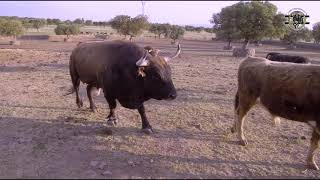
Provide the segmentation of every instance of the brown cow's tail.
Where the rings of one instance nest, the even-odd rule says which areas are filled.
[[[234,107],[235,113],[237,113],[239,105],[239,94],[238,89],[235,96]]]

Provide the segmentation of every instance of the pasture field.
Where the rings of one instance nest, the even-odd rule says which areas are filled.
[[[234,122],[233,102],[237,86],[237,71],[241,58],[232,57],[232,52],[223,50],[224,42],[187,40],[181,40],[182,56],[171,62],[174,83],[179,97],[172,101],[164,101],[150,100],[145,103],[147,116],[156,133],[148,135],[142,133],[140,116],[137,111],[123,108],[119,103],[116,112],[119,122],[115,127],[107,127],[105,119],[109,111],[107,103],[102,94],[95,98],[99,113],[89,112],[89,102],[86,96],[84,84],[80,85],[85,107],[78,109],[75,100],[75,94],[63,96],[71,86],[68,65],[71,51],[81,39],[79,35],[76,41],[68,42],[40,40],[21,41],[21,46],[0,45],[0,174],[0,178],[257,178],[261,177],[286,178],[320,178],[320,172],[306,169],[306,157],[310,145],[311,129],[307,124],[281,119],[281,125],[275,128],[269,114],[258,106],[249,112],[245,126],[245,132],[249,145],[245,147],[238,145],[236,135],[231,133],[230,129]],[[265,57],[267,53],[272,51],[303,55],[311,59],[316,63],[320,62],[320,52],[302,49],[288,50],[284,47],[264,45],[256,48],[256,56]],[[150,45],[161,50],[160,55],[167,55],[175,52],[176,46],[170,44],[170,40],[145,38],[141,45]],[[315,160],[320,164],[320,153]]]

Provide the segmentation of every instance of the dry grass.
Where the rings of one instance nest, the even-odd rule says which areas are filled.
[[[62,96],[71,85],[68,69],[68,61],[70,52],[77,42],[22,41],[21,49],[0,49],[0,82],[0,127],[0,178],[150,178],[242,178],[272,177],[289,178],[297,177],[319,178],[320,173],[316,171],[304,171],[311,130],[306,124],[284,120],[279,127],[273,127],[271,117],[263,110],[257,107],[250,111],[245,126],[245,133],[250,145],[246,147],[238,146],[235,135],[229,133],[233,122],[233,99],[237,87],[236,76],[240,59],[231,57],[231,52],[222,50],[224,43],[192,41],[181,41],[183,50],[182,58],[172,62],[173,78],[178,94],[177,100],[171,101],[161,101],[151,100],[146,103],[147,116],[155,131],[151,136],[140,133],[141,121],[137,111],[123,108],[118,103],[117,114],[120,123],[115,127],[108,127],[104,121],[109,110],[102,95],[95,98],[99,109],[99,113],[91,113],[83,84],[80,91],[84,99],[84,108],[78,109],[75,103],[75,95]],[[147,39],[142,43],[162,49],[164,54],[174,53],[175,49],[167,40],[152,41]],[[263,46],[256,49],[257,56],[264,56],[271,50],[286,51],[283,47]],[[296,55],[302,53],[316,62],[320,60],[320,53],[295,50]],[[102,168],[90,166],[91,161],[105,162],[106,166]],[[108,128],[112,131],[112,136],[105,133]],[[106,170],[113,174],[102,175]],[[307,140],[302,140],[300,136],[305,136]],[[319,164],[319,158],[315,158]],[[10,46],[0,46],[6,48]]]

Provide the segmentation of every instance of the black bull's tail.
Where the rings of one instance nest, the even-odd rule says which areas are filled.
[[[74,93],[79,86],[80,84],[80,80],[76,70],[74,66],[73,53],[72,53],[70,57],[69,68],[69,72],[71,77],[72,83],[73,86],[69,89],[67,93],[62,96],[66,96]]]
[[[74,93],[75,91],[74,87],[71,87],[66,94],[62,95],[65,96],[66,96]]]

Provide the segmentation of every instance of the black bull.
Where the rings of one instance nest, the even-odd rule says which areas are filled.
[[[145,113],[144,102],[152,98],[159,100],[165,99],[170,100],[175,99],[177,95],[174,85],[171,78],[171,69],[167,62],[178,56],[181,50],[179,44],[176,54],[172,57],[153,56],[148,51],[134,43],[121,41],[112,41],[110,42],[105,42],[83,43],[79,44],[73,51],[70,57],[70,71],[73,87],[73,91],[76,92],[76,100],[78,107],[82,107],[83,103],[79,96],[79,89],[80,81],[87,84],[87,92],[90,102],[90,108],[95,110],[95,106],[92,101],[91,90],[94,87],[98,89],[102,88],[110,109],[110,113],[107,117],[108,124],[116,124],[117,120],[115,115],[116,103],[117,99],[123,107],[131,109],[137,109],[142,119],[142,129],[148,133],[152,133],[152,128],[148,121]]]
[[[284,62],[301,63],[303,64],[310,63],[310,60],[307,58],[300,56],[289,55],[283,54],[272,52],[267,54],[266,59],[268,59],[272,61]]]

